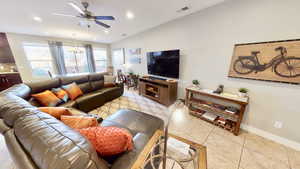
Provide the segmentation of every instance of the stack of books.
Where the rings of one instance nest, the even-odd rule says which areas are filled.
[[[239,109],[234,107],[227,107],[225,110],[225,112],[232,114],[237,114],[239,111]]]
[[[215,121],[215,120],[218,116],[213,113],[209,112],[207,112],[205,113],[201,116],[211,121]]]

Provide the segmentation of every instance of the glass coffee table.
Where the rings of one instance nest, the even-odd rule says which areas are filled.
[[[168,143],[166,168],[169,169],[207,169],[207,158],[206,147],[183,138],[169,133]],[[164,139],[164,132],[161,130],[157,130],[138,157],[131,169],[162,169],[162,158]]]

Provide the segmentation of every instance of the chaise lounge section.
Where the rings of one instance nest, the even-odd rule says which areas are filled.
[[[164,124],[162,120],[156,117],[132,110],[121,110],[104,120],[100,126],[115,126],[128,129],[132,133],[134,144],[134,150],[124,153],[106,160],[98,156],[95,150],[87,140],[77,132],[50,115],[42,112],[37,109],[39,105],[30,95],[74,82],[75,81],[85,94],[75,100],[60,105],[58,106],[68,107],[79,110],[86,113],[122,95],[124,90],[122,83],[114,87],[104,88],[104,74],[97,73],[82,76],[60,77],[56,79],[35,83],[17,85],[1,93],[0,94],[0,131],[4,136],[8,148],[17,168],[22,169],[60,169],[64,168],[75,169],[128,169],[132,166],[139,154],[157,129],[162,129]]]

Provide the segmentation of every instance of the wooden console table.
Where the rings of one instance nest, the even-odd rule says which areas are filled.
[[[204,89],[200,89],[193,87],[189,87],[191,88],[186,88],[186,106],[188,106],[190,114],[208,122],[215,125],[227,130],[231,132],[235,135],[238,135],[240,130],[240,126],[243,118],[246,107],[248,105],[249,97],[238,97],[228,93],[218,94],[213,93],[211,90]],[[204,114],[208,112],[212,113],[217,117],[213,120],[207,118]],[[232,107],[237,110],[234,114],[232,111],[227,111],[228,107]],[[222,118],[222,123],[220,122]]]

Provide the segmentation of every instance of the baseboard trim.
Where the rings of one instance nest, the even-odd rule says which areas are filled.
[[[257,128],[244,124],[241,124],[241,128],[247,131],[255,134],[265,138],[273,141],[283,145],[290,148],[295,149],[299,151],[300,151],[300,143],[290,140],[287,139],[273,134]]]

